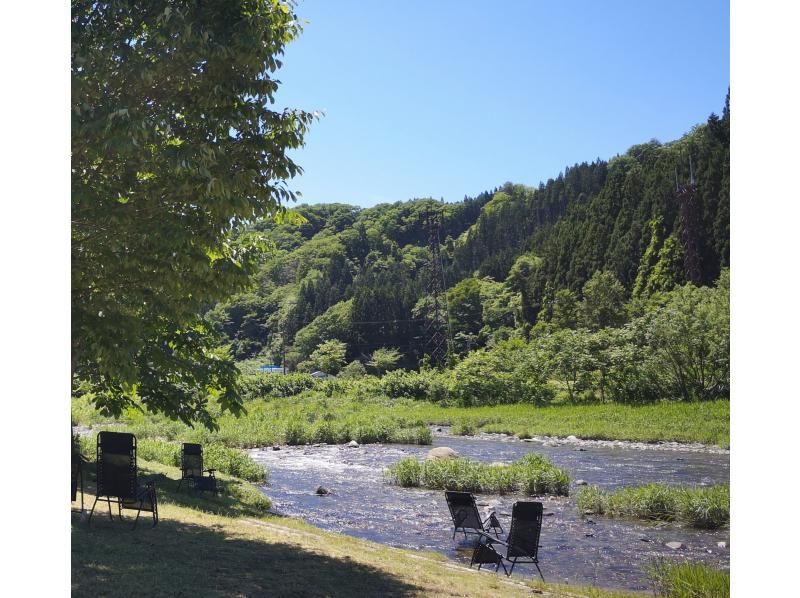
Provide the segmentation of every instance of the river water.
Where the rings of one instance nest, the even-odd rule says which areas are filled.
[[[436,434],[432,446],[450,446],[462,456],[488,463],[514,461],[530,452],[538,452],[568,471],[573,481],[569,497],[539,497],[545,508],[539,559],[546,581],[637,590],[650,588],[644,568],[656,557],[706,562],[718,567],[729,567],[729,548],[719,548],[718,542],[729,544],[729,530],[701,531],[675,523],[647,523],[579,514],[574,503],[578,479],[608,489],[654,482],[671,484],[706,485],[729,482],[729,453],[658,447],[636,448],[624,443],[554,442],[548,438],[525,442],[503,435],[481,434],[470,438]],[[384,483],[384,468],[404,457],[424,458],[430,446],[371,444],[354,448],[332,445],[253,449],[251,455],[270,469],[270,484],[261,489],[272,499],[276,511],[305,520],[322,528],[403,548],[434,550],[467,564],[471,553],[463,535],[452,538],[453,527],[442,491],[401,488]],[[479,511],[495,510],[507,532],[512,505],[515,500],[533,500],[521,495],[481,495],[477,495]],[[537,576],[534,565],[517,565],[514,575]],[[319,484],[333,492],[319,497],[315,492]],[[675,540],[685,547],[676,551],[665,545]]]

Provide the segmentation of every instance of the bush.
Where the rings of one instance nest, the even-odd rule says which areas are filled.
[[[419,400],[426,400],[430,398],[430,387],[431,377],[435,375],[431,373],[411,372],[403,370],[396,370],[387,373],[380,380],[380,387],[383,393],[392,398],[409,398]]]
[[[285,374],[287,375],[278,374],[259,373],[241,377],[241,392],[245,400],[272,397],[286,397],[299,395],[302,391],[313,389],[318,385],[319,381],[309,374],[299,373]]]

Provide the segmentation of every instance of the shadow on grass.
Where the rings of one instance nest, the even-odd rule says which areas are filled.
[[[271,542],[229,534],[222,525],[204,526],[162,517],[157,527],[153,528],[150,513],[143,513],[137,528],[132,531],[133,511],[123,511],[124,519],[119,521],[115,506],[113,522],[109,517],[106,503],[99,500],[90,527],[72,507],[72,596],[131,596],[144,593],[150,596],[267,596],[271,597],[374,596],[416,596],[421,590],[377,568],[352,561],[349,557],[337,558],[319,554],[288,542]],[[232,516],[264,515],[264,510],[257,504],[243,503],[237,493],[237,481],[222,481],[221,495],[187,493],[185,489],[177,491],[177,480],[160,471],[140,466],[140,475],[156,480],[160,504],[170,503],[203,511]],[[85,472],[85,506],[88,512],[94,502],[95,482],[95,463],[89,463]]]
[[[376,568],[351,561],[348,557],[340,559],[322,555],[286,542],[270,542],[227,535],[221,526],[206,527],[189,523],[163,520],[154,529],[142,524],[135,532],[130,530],[131,517],[122,522],[110,520],[106,517],[95,517],[90,528],[73,516],[72,543],[72,596],[132,596],[138,594],[153,596],[387,596],[403,597],[417,595],[420,590]]]

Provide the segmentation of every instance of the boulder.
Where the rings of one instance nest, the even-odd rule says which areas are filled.
[[[584,480],[580,479],[575,481],[575,485],[578,486],[584,486],[589,485],[587,484],[589,483]]]
[[[347,445],[348,447],[353,448],[358,448],[359,446],[358,442],[354,440],[351,440]]]
[[[570,441],[578,441],[578,439],[576,436],[572,435],[571,435],[565,438],[567,439],[565,440]]]
[[[272,445],[272,450],[275,451],[281,450],[280,447],[281,446],[275,445],[273,447]]]
[[[429,450],[426,457],[426,460],[444,459],[452,458],[456,458],[458,455],[456,451],[449,447],[436,447]]]
[[[330,491],[326,488],[322,486],[318,486],[315,492],[318,495],[322,496],[330,494]]]
[[[721,542],[717,542],[717,547],[723,549],[728,548],[728,543],[724,541],[719,541]]]
[[[666,545],[669,548],[673,550],[677,550],[685,548],[685,545],[682,543],[677,541],[673,541],[671,542],[667,542]]]

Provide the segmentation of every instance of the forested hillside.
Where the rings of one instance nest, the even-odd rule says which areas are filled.
[[[305,222],[257,222],[254,227],[273,242],[274,250],[258,274],[253,288],[211,308],[205,316],[228,340],[237,360],[255,358],[301,370],[322,369],[336,374],[347,362],[348,372],[381,371],[394,367],[417,368],[423,356],[430,259],[425,214],[438,210],[443,214],[440,241],[454,354],[463,356],[470,350],[515,337],[527,340],[545,327],[595,330],[621,325],[644,312],[646,305],[664,304],[662,294],[688,282],[698,286],[711,286],[729,264],[729,104],[727,98],[721,117],[713,114],[681,139],[663,144],[653,139],[609,160],[577,164],[535,188],[510,183],[451,204],[426,198],[363,209],[345,204],[302,205],[294,209]]]

